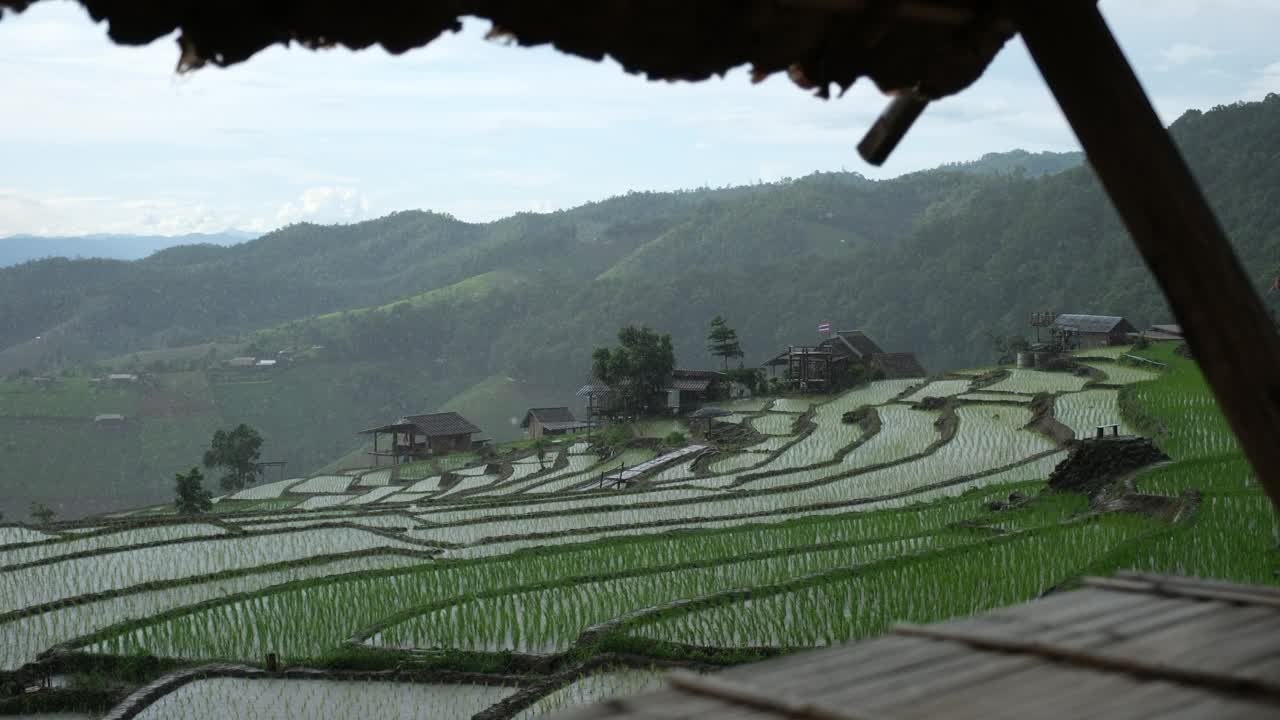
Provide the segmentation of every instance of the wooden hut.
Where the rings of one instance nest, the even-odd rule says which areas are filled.
[[[774,373],[782,367],[783,378],[790,389],[805,392],[830,392],[847,386],[851,378],[872,376],[890,379],[924,377],[928,375],[913,353],[901,352],[887,353],[864,332],[859,330],[841,330],[814,346],[791,346],[764,364]]]
[[[546,436],[560,435],[590,428],[590,423],[577,420],[568,407],[554,407],[552,408],[529,408],[520,425],[529,437],[534,439]]]
[[[405,416],[392,423],[361,431],[361,434],[373,435],[373,447],[371,452],[376,466],[382,457],[390,457],[393,463],[403,462],[417,458],[470,450],[472,446],[472,435],[479,433],[480,429],[455,412],[439,413]],[[380,439],[385,436],[389,437],[389,447],[381,447]]]
[[[1136,332],[1136,328],[1123,317],[1080,314],[1060,314],[1055,318],[1054,327],[1058,330],[1066,333],[1075,348],[1092,348],[1131,343],[1130,334]]]

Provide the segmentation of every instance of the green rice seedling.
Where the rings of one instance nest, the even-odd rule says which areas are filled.
[[[919,557],[888,562],[862,573],[782,592],[766,593],[707,608],[658,617],[633,629],[633,635],[664,641],[716,647],[767,647],[800,648],[823,646],[872,636],[882,632],[893,622],[930,622],[967,615],[1003,605],[1028,600],[1075,574],[1093,559],[1152,530],[1154,523],[1139,517],[1121,516],[1080,526],[1066,526]]]
[[[1117,346],[1112,346],[1088,348],[1077,350],[1073,354],[1078,357],[1098,357],[1117,358],[1126,353],[1131,352],[1133,346],[1129,345],[1121,345]]]
[[[771,412],[751,418],[750,423],[752,428],[760,433],[770,435],[794,435],[794,425],[798,416],[790,414]]]
[[[36,542],[55,538],[56,536],[43,532],[17,525],[0,525],[0,545],[4,545],[31,542]]]
[[[392,480],[392,468],[383,468],[366,471],[359,475],[355,485],[362,487],[380,487],[389,485]]]
[[[206,523],[179,523],[177,524],[132,528],[106,534],[75,538],[51,538],[39,544],[5,550],[0,550],[0,567],[50,559],[73,554],[115,548],[122,548],[147,543],[202,537],[223,536],[227,531],[219,526]]]
[[[772,583],[961,542],[972,542],[972,537],[941,534],[811,551],[790,551],[783,555],[756,560],[725,560],[713,566],[665,572],[594,582],[585,582],[533,591],[469,599],[382,629],[369,643],[382,647],[456,649],[492,652],[506,650],[529,653],[552,653],[567,650],[586,628],[636,610],[733,588]],[[154,642],[145,646],[154,651]]]
[[[423,501],[429,497],[433,493],[417,493],[401,492],[385,497],[382,502],[389,503],[414,503]]]
[[[676,463],[654,474],[650,479],[650,483],[655,485],[694,479],[695,475],[693,468],[694,461],[691,461]]]
[[[535,493],[555,493],[573,489],[579,485],[590,483],[603,475],[625,467],[633,467],[656,457],[656,452],[649,449],[634,448],[625,450],[607,461],[593,465],[577,473],[569,474],[561,474],[552,479],[540,482],[529,491]]]
[[[1250,494],[1261,495],[1262,491],[1246,459],[1240,454],[1226,454],[1215,456],[1197,458],[1154,467],[1137,475],[1134,480],[1138,490],[1145,493],[1173,496],[1178,496],[1190,490],[1212,494]]]
[[[1063,372],[1050,372],[1019,368],[1009,370],[1010,376],[1000,382],[982,389],[987,391],[1020,393],[1031,395],[1042,392],[1052,393],[1059,392],[1072,392],[1081,390],[1089,379]]]
[[[400,491],[399,487],[388,485],[374,487],[370,490],[359,495],[349,500],[345,505],[363,505],[376,503],[391,495],[393,495]]]
[[[716,402],[716,406],[733,412],[750,413],[762,411],[769,408],[773,402],[772,398],[764,397],[750,397]]]
[[[796,514],[808,512],[813,506],[861,504],[888,495],[908,496],[914,492],[947,482],[953,478],[998,471],[1004,466],[1018,463],[1038,452],[1054,454],[1055,447],[1043,436],[1022,429],[997,442],[979,432],[972,440],[950,443],[934,454],[909,463],[902,463],[848,477],[838,477],[841,467],[831,466],[766,477],[752,483],[778,484],[759,492],[710,495],[660,506],[597,510],[586,516],[570,508],[511,518],[410,531],[411,537],[460,544],[480,543],[489,538],[536,534],[544,535],[597,533],[616,527],[640,525],[687,524],[691,521],[733,517],[744,518],[760,514]],[[1020,418],[1006,416],[1004,421],[1016,428]],[[808,485],[784,492],[777,492],[777,487]],[[988,416],[986,422],[1001,422]],[[1009,408],[1026,414],[1022,408]]]
[[[990,392],[977,391],[979,392],[967,392],[957,396],[958,399],[982,402],[1031,402],[1033,396],[1010,393]]]
[[[397,474],[401,481],[412,481],[422,479],[440,474],[436,467],[435,463],[431,461],[420,461],[413,463],[405,464],[397,466]]]
[[[343,528],[327,528],[258,536],[226,537],[135,549],[0,572],[0,613],[91,593],[125,588],[147,582],[171,580],[317,556],[384,547],[420,549],[417,545],[395,540],[363,530]]]
[[[301,510],[315,510],[343,505],[360,496],[342,494],[344,495],[315,495],[308,498],[299,504],[297,508]]]
[[[456,496],[462,493],[467,493],[493,486],[499,477],[497,474],[474,474],[464,476],[453,486],[441,492],[437,497],[449,497]]]
[[[300,484],[290,487],[290,492],[297,494],[336,493],[344,493],[356,479],[352,476],[346,475],[320,475],[309,478]]]
[[[0,645],[0,670],[12,670],[36,660],[36,656],[54,646],[134,618],[147,618],[169,610],[238,593],[255,591],[288,582],[335,576],[353,572],[420,565],[421,559],[390,554],[366,556],[298,565],[280,569],[250,573],[157,589],[132,592],[120,596],[88,601],[0,623],[0,633],[9,640]]]
[[[494,488],[489,494],[500,495],[519,493],[536,488],[548,483],[554,483],[572,477],[576,477],[600,462],[600,457],[593,454],[577,454],[570,453],[566,454],[567,465],[562,468],[521,483],[514,477]],[[547,457],[546,462],[546,467],[550,468],[554,462],[553,458]],[[538,471],[536,460],[532,466],[533,470],[525,476]]]
[[[1073,393],[1066,393],[1055,398],[1054,410],[1056,419],[1073,430],[1078,438],[1092,437],[1097,427],[1105,425],[1120,424],[1120,434],[1135,434],[1122,417],[1119,409],[1117,391],[1110,389],[1092,389]]]
[[[306,482],[306,478],[294,478],[285,480],[253,486],[239,491],[228,497],[233,500],[259,500],[280,498],[288,489]]]
[[[403,488],[403,492],[433,494],[439,490],[439,485],[442,475],[433,475],[428,477],[421,479],[408,486]]]
[[[730,474],[761,465],[770,458],[768,453],[749,451],[725,454],[709,464],[708,468],[711,472],[719,474]]]
[[[744,526],[740,522],[722,530],[659,536],[638,536],[609,542],[571,546],[538,554],[510,555],[477,562],[431,565],[379,576],[313,582],[294,588],[287,587],[253,598],[235,600],[187,615],[138,627],[131,626],[95,644],[97,651],[123,653],[144,650],[183,657],[259,659],[271,651],[293,659],[312,658],[340,646],[353,632],[409,607],[424,606],[466,593],[473,594],[619,572],[660,571],[691,563],[713,566],[754,553],[794,554],[793,550],[819,544],[868,544],[934,533],[977,512],[984,496],[978,495],[941,502],[919,509],[841,515]]]
[[[1160,372],[1149,368],[1137,367],[1117,362],[1116,363],[1086,362],[1081,364],[1100,371],[1106,375],[1105,383],[1121,385],[1150,381],[1158,377]]]
[[[971,379],[963,379],[935,380],[929,382],[923,387],[902,400],[910,402],[916,402],[928,397],[950,397],[967,392],[971,384]]]
[[[448,720],[469,718],[512,694],[516,689],[502,686],[447,684],[270,679],[209,678],[182,685],[157,700],[137,716],[142,720],[155,720],[180,717],[190,720],[221,720],[226,717],[241,720],[270,720],[283,717],[302,717],[320,720],[346,720],[350,718],[375,718],[384,719],[432,717]]]
[[[1091,572],[1108,573],[1120,569],[1132,569],[1159,573],[1218,578],[1242,583],[1280,585],[1280,554],[1276,549],[1280,544],[1280,522],[1268,497],[1258,494],[1210,495],[1204,497],[1190,522],[1149,538]]]
[[[819,398],[809,397],[792,398],[785,397],[775,399],[768,409],[773,412],[794,413],[802,413],[807,411],[813,405],[823,401]]]
[[[628,668],[616,670],[599,671],[582,676],[566,687],[557,690],[538,700],[535,704],[515,715],[514,720],[531,720],[551,715],[576,707],[592,704],[606,700],[628,697],[659,689],[663,686],[666,673],[657,668],[645,669]]]
[[[852,443],[861,436],[861,428],[856,425],[845,424],[842,420],[845,413],[863,406],[873,406],[885,403],[909,387],[915,381],[909,380],[874,381],[866,386],[849,391],[815,408],[812,418],[814,429],[810,434],[789,447],[776,459],[760,469],[761,471],[792,468],[835,460],[838,452]]]
[[[456,453],[436,458],[434,462],[441,472],[455,472],[479,461],[479,456],[473,453]]]

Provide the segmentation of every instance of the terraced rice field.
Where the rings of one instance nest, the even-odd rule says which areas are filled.
[[[773,435],[794,435],[794,425],[797,419],[797,415],[771,412],[755,417],[750,420],[751,427],[762,434]]]
[[[533,705],[515,716],[514,720],[531,720],[578,706],[590,704],[608,699],[628,697],[659,689],[663,686],[664,673],[656,669],[623,669],[608,671],[600,671],[582,676],[567,686],[540,699]]]
[[[987,391],[1008,392],[1020,393],[1029,395],[1041,392],[1051,393],[1062,392],[1073,392],[1081,390],[1088,381],[1087,377],[1078,376],[1064,372],[1047,372],[1018,368],[1009,370],[1009,377],[995,384],[982,388]]]
[[[1097,357],[1118,358],[1122,355],[1132,351],[1131,346],[1127,345],[1121,346],[1112,346],[1084,349],[1078,350],[1073,353],[1078,357]]]
[[[337,493],[344,493],[356,479],[349,475],[322,475],[309,478],[303,482],[291,487],[290,491],[296,494]]]
[[[306,478],[295,478],[249,487],[230,495],[228,499],[239,500],[255,500],[279,498],[289,489],[306,481]]]
[[[1107,376],[1105,382],[1109,384],[1129,384],[1149,381],[1159,376],[1159,371],[1144,367],[1138,367],[1118,362],[1114,363],[1086,362],[1085,365],[1103,372]]]
[[[903,399],[910,402],[916,402],[928,397],[949,397],[961,394],[968,391],[972,382],[970,379],[948,379],[933,381]]]
[[[183,684],[141,710],[141,717],[470,717],[506,698],[524,697],[514,716],[525,719],[620,693],[641,692],[662,681],[645,659],[677,666],[706,655],[750,661],[768,647],[796,650],[872,636],[896,621],[926,622],[1026,600],[1082,574],[1103,574],[1125,567],[1277,584],[1279,525],[1191,362],[1154,349],[1168,372],[1111,376],[1116,387],[1085,388],[1088,377],[1016,369],[998,386],[968,392],[969,380],[941,380],[912,394],[962,399],[937,410],[915,410],[897,399],[917,381],[881,381],[832,398],[757,399],[730,404],[770,437],[744,452],[728,452],[705,469],[685,458],[623,489],[599,489],[589,482],[604,472],[654,456],[652,448],[630,447],[606,461],[583,441],[548,459],[546,469],[527,456],[499,460],[494,474],[473,456],[268,484],[236,493],[235,510],[196,520],[147,515],[53,527],[0,526],[0,624],[5,634],[0,660],[11,671],[53,646],[122,658],[137,656],[260,664],[269,652],[293,666],[485,671],[483,683],[456,677],[408,682],[219,677]],[[1191,523],[1133,514],[1084,515],[1087,498],[1042,494],[1045,478],[1066,453],[1046,436],[1028,429],[1030,397],[1052,392],[1056,418],[1079,433],[1109,421],[1149,433],[1178,461],[1137,475],[1140,491],[1176,497],[1193,487],[1205,496]],[[543,678],[538,670],[515,680],[503,673],[513,652],[561,656],[555,681],[528,695],[516,685]],[[1029,506],[994,513],[986,505],[1017,491],[1037,498]],[[590,665],[604,653],[621,651],[635,667]],[[297,511],[254,511],[254,502],[279,503],[300,502]],[[460,483],[442,492],[438,482],[443,472],[457,472]],[[844,414],[865,407],[862,423],[843,423]],[[812,404],[811,423],[794,423]]]
[[[361,718],[470,717],[513,693],[515,689],[498,686],[373,682],[341,682],[314,680],[211,678],[187,684],[164,696],[137,716],[142,720],[157,720],[180,717],[195,720],[218,720],[231,717],[247,720],[270,720],[283,717],[299,717],[340,720]]]
[[[979,402],[1029,402],[1033,399],[1032,396],[1012,393],[985,392],[978,391],[964,393],[957,396],[958,399]]]
[[[1131,434],[1132,430],[1122,418],[1117,401],[1117,393],[1111,390],[1095,389],[1060,396],[1055,403],[1055,414],[1058,421],[1071,428],[1079,438],[1094,436],[1097,427],[1106,425],[1119,424],[1120,434]]]

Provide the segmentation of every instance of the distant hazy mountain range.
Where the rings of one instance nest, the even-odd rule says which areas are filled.
[[[0,237],[0,267],[15,265],[31,260],[54,257],[135,260],[144,258],[155,252],[172,246],[206,244],[228,246],[254,239],[260,234],[231,229],[213,234],[197,233],[173,236],[110,234],[96,234],[77,236],[52,236],[16,235]]]
[[[361,460],[359,431],[408,414],[445,410],[462,413],[497,442],[520,436],[519,419],[528,408],[576,404],[575,391],[589,378],[592,348],[614,343],[618,326],[638,322],[671,334],[679,364],[695,369],[720,365],[705,349],[709,319],[720,313],[737,330],[750,368],[790,345],[817,341],[819,323],[866,330],[886,350],[914,351],[930,371],[983,366],[994,360],[992,337],[1028,333],[1027,313],[1046,310],[1123,315],[1139,327],[1173,318],[1097,180],[1078,154],[1013,151],[879,181],[848,172],[820,173],[777,183],[671,192],[634,192],[551,213],[522,213],[482,224],[415,209],[349,225],[294,224],[225,248],[210,236],[157,239],[134,256],[183,241],[140,259],[48,259],[0,268],[0,376],[54,374],[59,384],[38,388],[21,378],[0,381],[0,511],[15,517],[34,500],[55,504],[62,514],[162,501],[171,496],[174,474],[197,464],[214,430],[246,422],[263,434],[265,459],[287,461],[290,475]],[[1265,100],[1185,113],[1170,129],[1257,287],[1265,293],[1280,261],[1280,162],[1280,95]],[[112,395],[88,383],[91,363],[148,372],[148,383]],[[298,358],[251,377],[220,366],[232,354]],[[103,255],[110,243],[40,241],[25,257],[60,254]],[[128,424],[99,433],[90,419],[101,413],[125,414]],[[51,437],[76,452],[49,452]],[[1267,299],[1280,314],[1280,293]]]

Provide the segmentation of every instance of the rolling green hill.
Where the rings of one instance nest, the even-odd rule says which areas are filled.
[[[354,431],[394,414],[463,407],[497,440],[510,438],[510,420],[530,404],[568,404],[587,371],[591,347],[611,342],[620,324],[645,323],[671,333],[682,365],[710,365],[703,341],[709,317],[722,313],[738,331],[750,366],[785,344],[812,341],[819,321],[864,329],[888,350],[915,350],[930,370],[985,364],[992,358],[988,335],[1024,332],[1027,312],[1045,309],[1125,315],[1138,326],[1172,318],[1089,169],[1070,156],[1005,153],[971,163],[874,182],[854,173],[822,173],[776,183],[664,193],[637,192],[549,214],[524,213],[490,223],[468,223],[437,213],[409,211],[346,226],[293,225],[234,247],[175,247],[136,262],[51,259],[0,269],[0,374],[66,371],[106,362],[116,367],[150,367],[161,380],[171,371],[196,373],[208,386],[209,403],[140,424],[136,444],[143,458],[114,476],[140,488],[166,488],[174,472],[194,462],[211,427],[249,421],[264,431],[265,454],[301,472],[329,463],[359,446]],[[1187,114],[1171,127],[1259,288],[1269,285],[1280,254],[1280,163],[1280,96]],[[6,513],[22,512],[31,497],[65,501],[89,461],[52,453],[44,422],[78,399],[39,397],[6,437],[23,457],[0,468]],[[273,369],[268,382],[246,382],[205,368],[240,348],[253,355],[320,346],[295,365]],[[90,451],[105,458],[132,458],[127,449]]]

